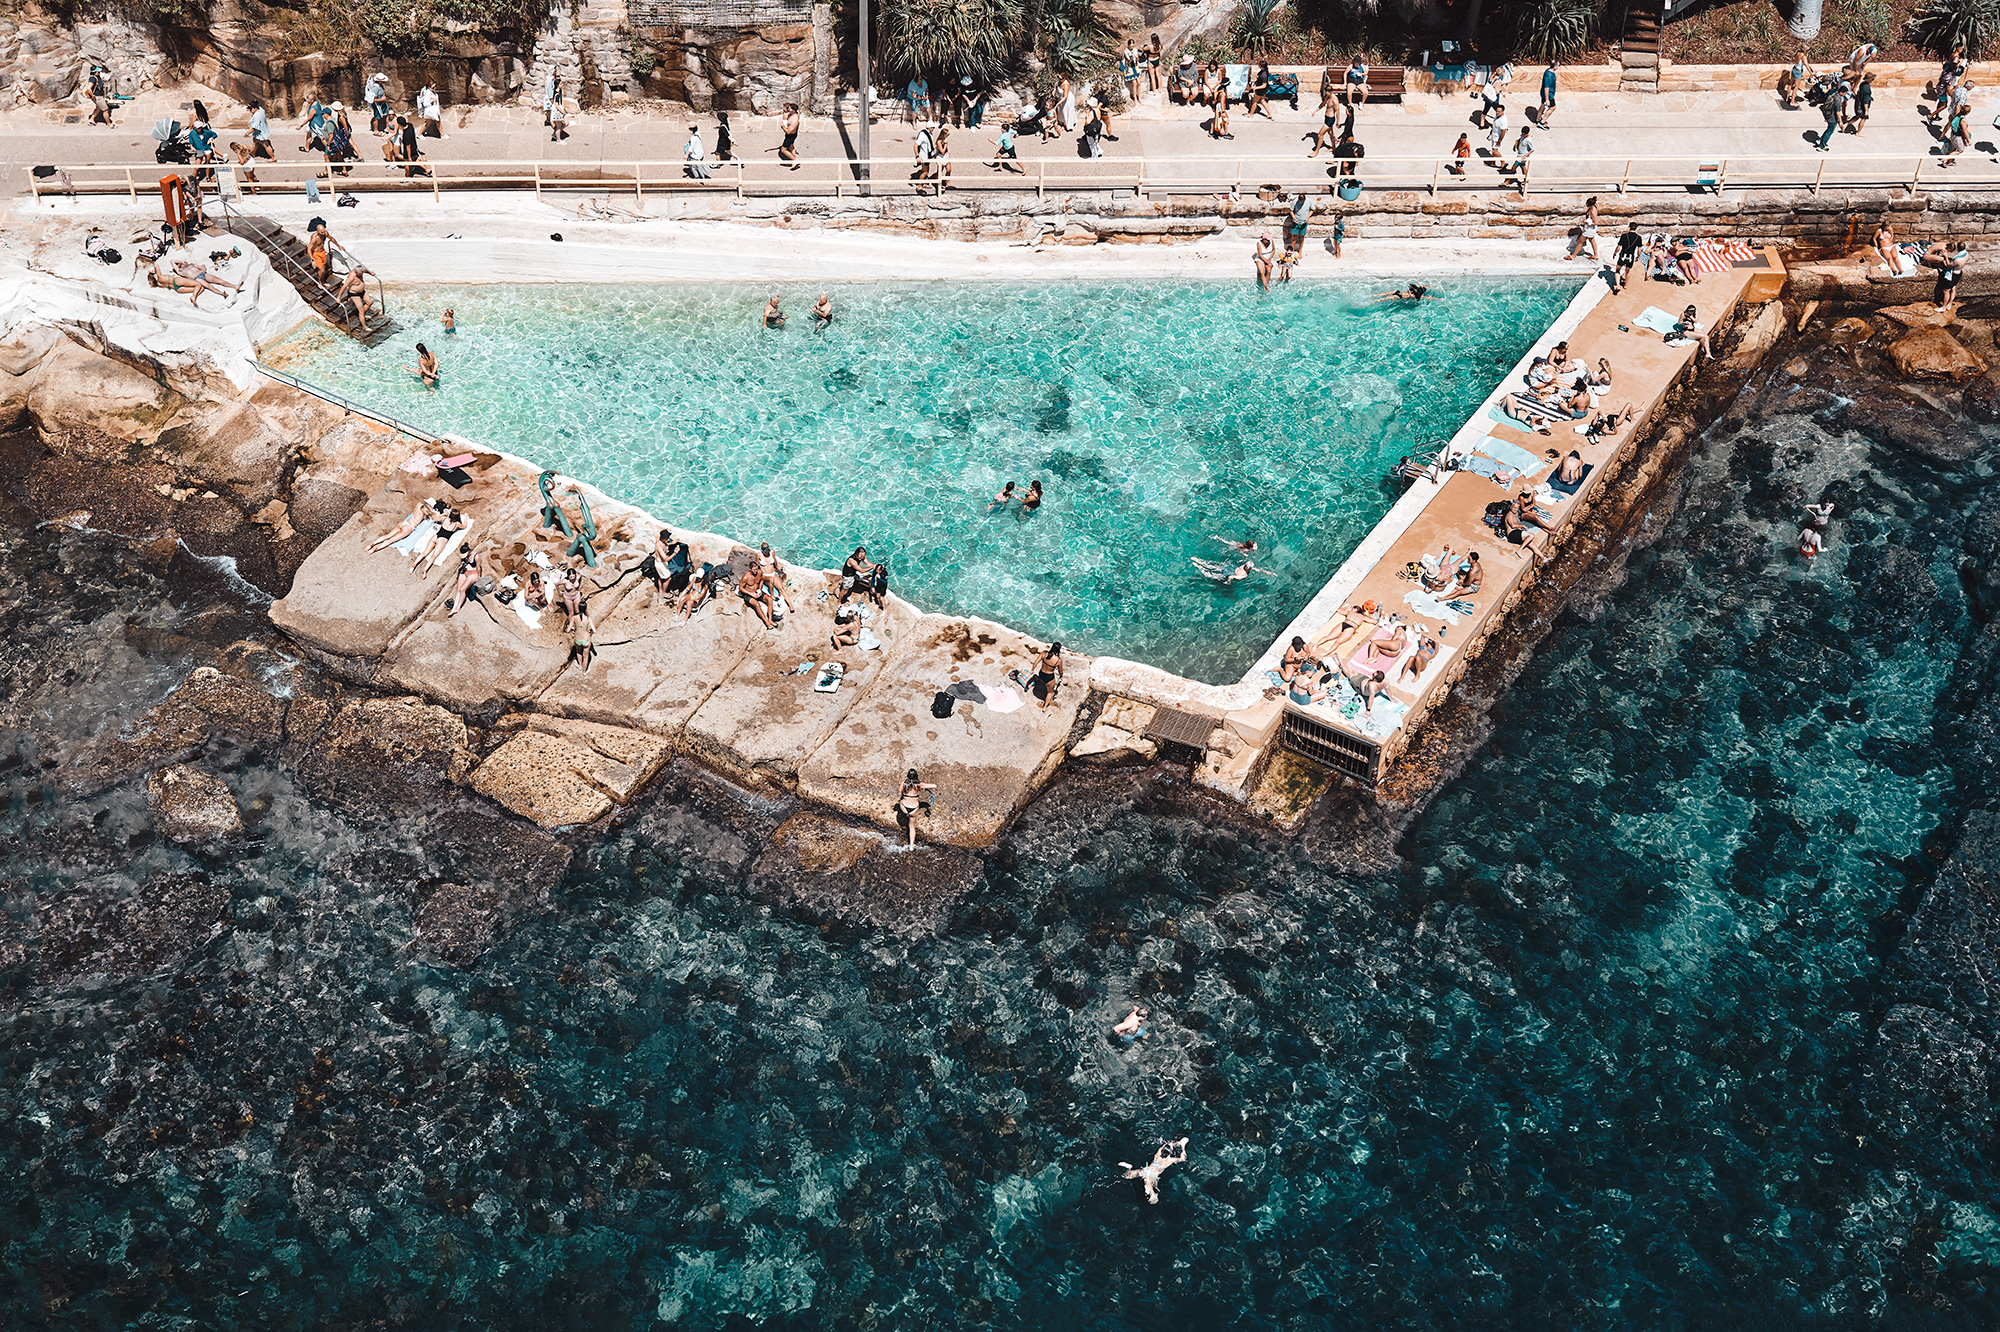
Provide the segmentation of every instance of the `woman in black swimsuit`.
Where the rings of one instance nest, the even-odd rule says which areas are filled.
[[[1032,481],[1028,490],[1021,498],[1021,513],[1025,515],[1038,509],[1042,501],[1042,482],[1038,479]]]
[[[915,835],[914,816],[921,811],[927,811],[935,798],[927,794],[935,791],[935,785],[921,782],[918,770],[909,769],[896,802],[895,813],[897,823],[908,832],[908,846],[914,847]]]
[[[876,563],[872,568],[868,581],[867,593],[878,609],[884,608],[889,581],[886,563]]]
[[[843,564],[840,586],[839,600],[842,604],[857,593],[866,595],[870,576],[876,567],[867,559],[865,546],[858,546]]]
[[[1053,641],[1037,660],[1034,673],[1027,683],[1028,690],[1045,709],[1053,699],[1057,688],[1064,676],[1062,657],[1062,643]]]

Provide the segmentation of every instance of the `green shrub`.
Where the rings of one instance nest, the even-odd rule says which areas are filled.
[[[1286,25],[1283,21],[1282,0],[1250,0],[1237,14],[1231,26],[1231,41],[1236,50],[1254,59],[1262,59],[1283,43]]]
[[[880,28],[889,65],[904,76],[924,75],[953,80],[965,75],[989,83],[1000,78],[1013,54],[1022,16],[1020,0],[889,0],[883,7]]]
[[[642,46],[635,49],[631,54],[630,63],[634,76],[641,81],[648,79],[657,67],[658,62],[656,54],[651,48]]]
[[[1595,0],[1528,0],[1515,15],[1514,43],[1516,52],[1538,61],[1556,61],[1580,51],[1588,41],[1596,21]]]
[[[1970,58],[1979,56],[1985,42],[2000,32],[2000,0],[1925,0],[1907,26],[1910,40],[1943,55],[1962,45]]]

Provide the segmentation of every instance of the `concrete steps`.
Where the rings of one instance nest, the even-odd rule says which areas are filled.
[[[1619,83],[1621,91],[1657,92],[1659,88],[1660,60],[1659,47],[1663,9],[1661,0],[1628,0],[1624,27],[1620,43],[1621,69]]]

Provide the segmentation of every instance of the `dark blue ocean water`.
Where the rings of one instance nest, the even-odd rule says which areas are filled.
[[[1122,780],[1058,790],[1028,813],[944,933],[919,941],[792,917],[742,891],[752,850],[739,824],[705,807],[655,807],[577,861],[554,902],[466,971],[422,960],[398,884],[402,835],[318,808],[272,760],[229,750],[208,761],[261,816],[237,855],[204,867],[148,836],[137,784],[67,801],[39,765],[63,737],[128,720],[176,680],[118,637],[124,618],[187,627],[206,607],[162,602],[149,574],[76,535],[10,532],[4,555],[20,587],[67,579],[79,609],[20,606],[80,646],[63,673],[15,651],[0,867],[17,922],[31,891],[201,867],[232,896],[225,929],[161,975],[51,989],[26,982],[32,961],[0,951],[17,1007],[0,1014],[0,1323],[17,1328],[733,1327],[1342,1328],[1993,1325],[2000,1225],[1983,1156],[1880,1143],[1857,1102],[1858,1073],[1882,1009],[1883,920],[1933,873],[1924,839],[1957,812],[1954,779],[1930,718],[1968,624],[1955,576],[1959,514],[1977,483],[1793,417],[1708,442],[1684,507],[1596,621],[1566,620],[1504,700],[1490,744],[1405,835],[1395,870],[1357,876],[1325,832],[1294,844],[1189,819],[1168,788]],[[1789,553],[1799,503],[1834,485],[1842,498],[1832,551],[1808,569]],[[1115,1168],[1184,1133],[1191,1156],[1149,1208]],[[1132,1001],[1153,1006],[1154,1035],[1128,1053],[1104,1037]]]

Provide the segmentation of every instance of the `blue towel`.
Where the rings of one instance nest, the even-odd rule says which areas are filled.
[[[1515,470],[1491,458],[1475,454],[1465,456],[1459,463],[1458,470],[1473,474],[1491,478],[1503,471]]]
[[[1551,476],[1547,483],[1556,492],[1567,495],[1574,496],[1593,469],[1593,465],[1587,464],[1583,467],[1582,473],[1575,483],[1564,483],[1556,476]]]
[[[1531,472],[1542,466],[1544,460],[1517,445],[1488,436],[1474,446],[1476,451],[1520,472]]]
[[[1632,321],[1635,326],[1664,334],[1671,334],[1678,325],[1678,318],[1659,308],[1649,306]]]
[[[410,534],[393,544],[392,548],[408,556],[414,556],[419,549],[423,548],[438,531],[438,525],[434,520],[425,519]]]

